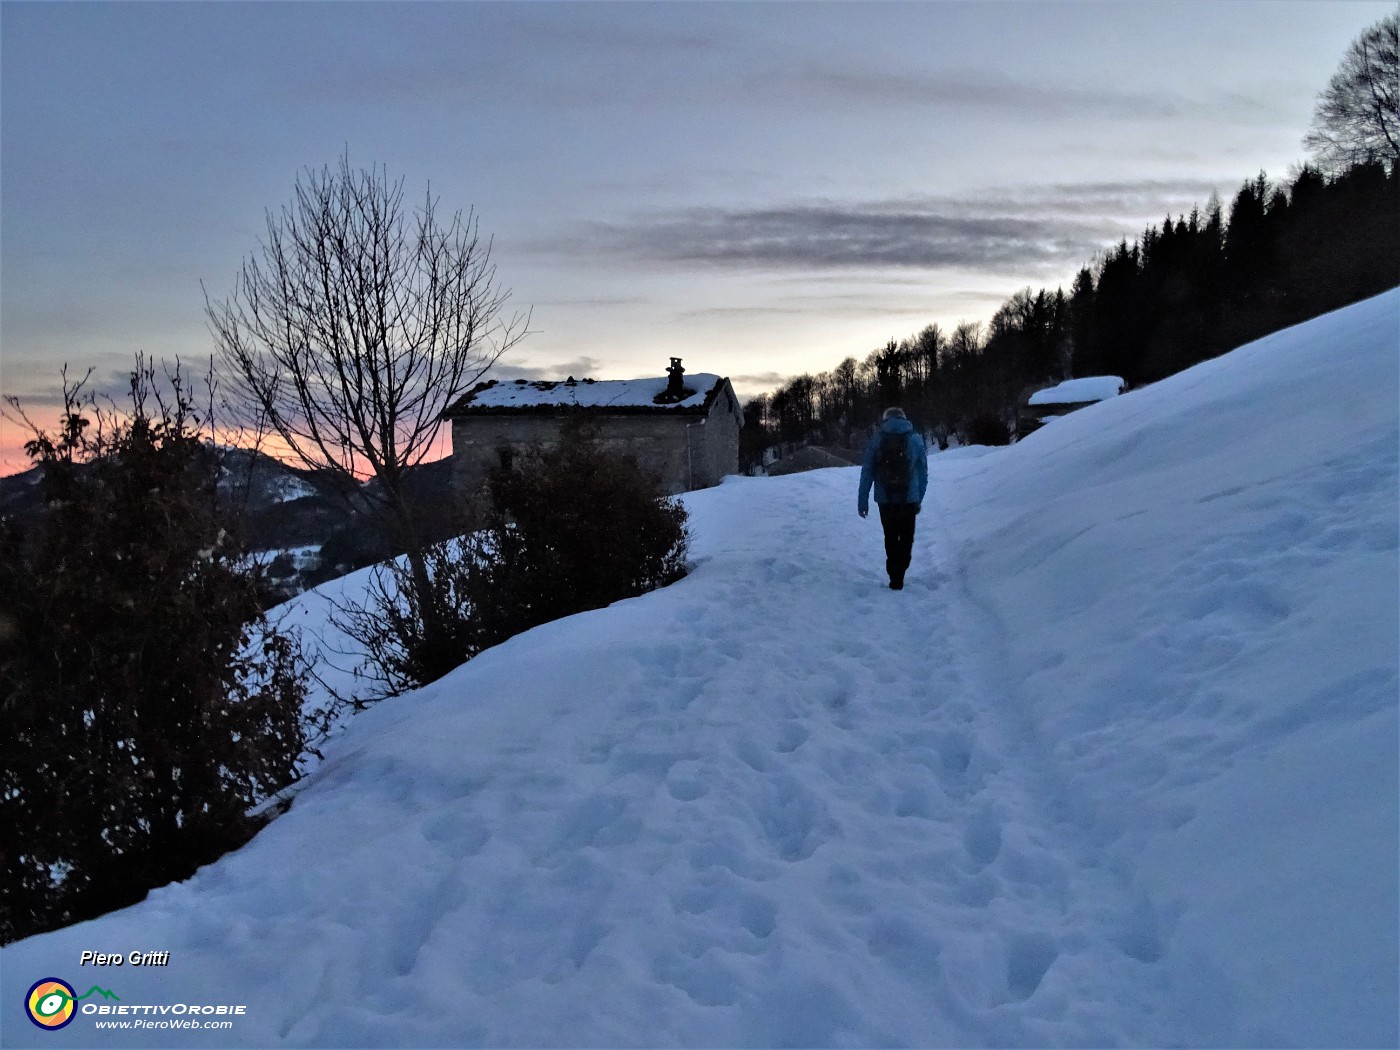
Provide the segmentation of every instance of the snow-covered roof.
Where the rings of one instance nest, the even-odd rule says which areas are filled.
[[[552,408],[581,408],[623,411],[653,410],[672,411],[701,410],[723,382],[722,377],[705,372],[684,375],[683,385],[691,394],[678,401],[657,400],[667,390],[668,380],[666,376],[628,380],[570,380],[550,382],[536,381],[491,381],[478,385],[447,410],[448,415],[478,411],[545,410]]]
[[[1122,378],[1115,376],[1096,376],[1065,381],[1055,386],[1037,392],[1028,399],[1028,405],[1065,404],[1082,404],[1101,401],[1120,395],[1126,384]]]

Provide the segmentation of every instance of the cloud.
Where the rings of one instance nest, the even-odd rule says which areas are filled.
[[[507,363],[499,363],[494,366],[486,378],[506,382],[522,379],[529,381],[556,381],[565,379],[571,376],[578,378],[592,377],[604,367],[603,362],[595,358],[583,356],[574,359],[544,366],[515,365]]]
[[[6,393],[17,395],[26,408],[44,415],[63,405],[64,376],[70,385],[81,382],[83,396],[92,395],[102,399],[120,400],[128,394],[134,359],[131,355],[101,353],[84,355],[93,365],[66,365],[60,361],[26,356],[7,361],[5,367]],[[198,368],[191,370],[186,363],[185,378],[198,377]]]
[[[760,305],[710,307],[684,311],[677,315],[677,321],[684,323],[714,319],[756,319],[790,317],[847,315],[867,318],[874,314],[887,315],[925,315],[929,312],[926,304],[910,302],[887,292],[883,294],[870,293],[800,296],[789,296]],[[927,282],[919,282],[922,287]]]
[[[746,402],[761,395],[769,394],[788,382],[793,376],[788,373],[770,372],[740,375],[733,375],[729,377],[737,395],[741,402]]]
[[[534,301],[534,308],[559,307],[613,309],[622,307],[648,305],[649,300],[639,297],[600,296],[596,297],[566,298]]]
[[[1103,85],[1085,87],[1030,82],[991,72],[965,69],[934,72],[913,72],[809,66],[793,77],[798,86],[861,106],[909,106],[1008,111],[1028,117],[1111,117],[1129,119],[1170,119],[1202,108],[1198,103],[1174,94],[1130,92]]]
[[[737,387],[754,388],[764,388],[775,387],[787,381],[789,377],[787,374],[769,371],[764,373],[736,375],[730,377],[731,383]]]
[[[903,70],[810,63],[777,76],[771,86],[785,85],[787,91],[807,98],[819,94],[834,103],[864,108],[911,108],[970,111],[985,118],[1005,114],[1018,119],[1112,119],[1132,121],[1167,121],[1176,120],[1269,123],[1289,113],[1277,100],[1278,85],[1259,86],[1254,95],[1220,91],[1201,98],[1174,91],[1134,91],[1084,76],[1078,83],[1057,83],[1024,79],[988,69]],[[753,83],[752,90],[761,91],[765,84]]]
[[[633,227],[599,230],[600,240],[621,252],[660,262],[786,269],[906,268],[1013,272],[1033,265],[1086,258],[1117,233],[1101,224],[1069,219],[957,214],[949,210],[823,205],[809,205],[759,210],[696,209]]]
[[[380,25],[386,47],[366,52],[366,61],[331,66],[320,62],[303,70],[293,96],[317,105],[367,104],[421,107],[433,101],[457,105],[521,104],[578,109],[617,101],[621,87],[616,78],[596,75],[600,69],[698,60],[729,47],[727,34],[643,24],[610,15],[604,5],[579,5],[562,15],[557,11],[536,15],[527,6],[455,5],[396,5],[382,23],[329,6],[335,24]],[[409,55],[396,45],[414,33],[418,38]]]
[[[724,306],[700,308],[681,312],[676,315],[677,320],[683,322],[702,320],[714,318],[727,319],[737,319],[776,316],[797,316],[812,312],[808,309],[792,303],[780,304],[775,302],[770,304],[745,306]]]
[[[1020,214],[1031,211],[1108,218],[1134,218],[1140,216],[1188,211],[1193,204],[1204,204],[1212,191],[1217,189],[1215,180],[1197,179],[1147,179],[1149,180],[1055,183],[1030,187],[992,189],[979,196],[960,198],[926,198],[931,203],[953,204],[984,213],[1009,212]]]
[[[578,241],[650,262],[779,270],[953,270],[1001,275],[1059,271],[1087,263],[1094,254],[1123,236],[1135,236],[1147,217],[1183,212],[1209,195],[1214,185],[1203,180],[1154,180],[1138,182],[1063,183],[996,190],[963,197],[914,197],[856,202],[817,201],[764,208],[691,208],[615,224],[593,223]]]

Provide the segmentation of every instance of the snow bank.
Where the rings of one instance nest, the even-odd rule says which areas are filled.
[[[4,1045],[257,1046],[1396,1045],[1397,348],[1398,292],[1275,336],[1155,386],[1084,410],[1010,448],[935,456],[906,591],[883,588],[878,526],[855,516],[856,468],[727,483],[685,498],[693,514],[695,572],[668,590],[538,628],[490,651],[431,687],[356,717],[294,807],[246,848],[131,909],[4,949]],[[112,989],[124,1004],[239,1003],[247,1007],[230,1030],[97,1031],[86,1014],[61,1033],[40,1032],[17,1007],[31,983],[48,976]],[[80,951],[170,951],[167,968],[79,969]]]
[[[1007,638],[1006,649],[987,653],[1013,707],[1046,749],[1046,800],[1081,828],[1103,863],[1141,904],[1139,939],[1182,1018],[1174,1037],[1204,1044],[1395,1046],[1397,1038],[1397,510],[1398,291],[1264,339],[1149,388],[1084,410],[1014,446],[983,476],[969,479],[958,530],[972,537],[959,558],[991,635]]]

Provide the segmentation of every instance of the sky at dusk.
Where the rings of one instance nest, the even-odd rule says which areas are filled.
[[[1306,156],[1301,145],[1315,102],[1351,40],[1394,8],[1387,2],[781,3],[276,3],[6,3],[0,7],[0,388],[48,422],[61,364],[117,388],[135,353],[206,363],[212,350],[201,285],[219,300],[306,168],[333,165],[346,150],[353,166],[383,165],[414,200],[430,188],[445,211],[474,210],[514,309],[532,310],[531,335],[502,362],[501,377],[610,379],[659,374],[673,355],[690,370],[730,375],[742,398],[915,333],[926,324],[984,320],[1018,288],[1065,285],[1101,249],[1219,193],[1227,204],[1244,179],[1262,170],[1281,178]],[[23,468],[15,427],[0,421],[0,474]]]

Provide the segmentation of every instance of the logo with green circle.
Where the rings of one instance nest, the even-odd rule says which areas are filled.
[[[25,1002],[27,1014],[32,1022],[39,1027],[48,1030],[56,1030],[64,1027],[72,1021],[76,1012],[76,993],[72,986],[58,978],[45,978],[35,983],[28,992]]]

